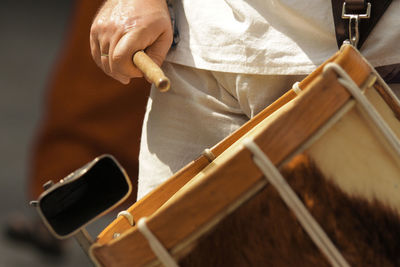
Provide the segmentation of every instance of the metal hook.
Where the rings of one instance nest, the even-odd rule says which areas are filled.
[[[362,19],[368,19],[370,18],[371,10],[371,3],[369,2],[368,1],[367,6],[366,13],[362,14],[356,14],[346,13],[346,2],[343,3],[342,14],[342,18],[345,19],[349,19],[349,38],[350,44],[351,44],[356,47],[357,47],[359,40],[359,20]]]

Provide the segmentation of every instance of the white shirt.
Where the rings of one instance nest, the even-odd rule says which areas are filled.
[[[167,61],[201,69],[226,72],[256,74],[308,74],[332,55],[338,50],[336,40],[332,12],[331,2],[327,0],[227,0],[178,0],[173,3],[180,37],[177,47],[172,49],[167,56]],[[374,66],[380,66],[400,63],[400,0],[393,1],[362,47],[361,52]]]

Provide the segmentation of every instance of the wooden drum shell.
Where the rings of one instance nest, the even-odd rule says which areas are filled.
[[[281,166],[300,153],[308,154],[321,168],[322,172],[340,186],[344,186],[346,192],[350,194],[358,194],[362,197],[379,199],[383,195],[399,194],[400,188],[389,188],[396,180],[400,183],[399,155],[386,145],[378,131],[373,130],[374,126],[366,120],[349,93],[338,81],[336,72],[329,71],[322,75],[323,67],[330,62],[335,62],[345,70],[359,87],[364,88],[371,75],[377,75],[372,68],[353,47],[346,45],[335,55],[300,83],[301,92],[298,96],[291,90],[231,135],[211,149],[217,158],[210,163],[204,156],[191,163],[147,196],[130,207],[127,211],[131,213],[136,221],[142,217],[147,217],[147,226],[178,261],[195,247],[196,241],[242,204],[262,189],[267,183],[262,173],[253,162],[252,155],[241,143],[242,138],[252,138],[276,166]],[[98,237],[91,249],[92,258],[99,266],[138,266],[159,264],[147,241],[138,230],[136,226],[130,226],[125,218],[120,217],[110,224]],[[398,137],[400,136],[400,124],[396,116],[400,117],[398,100],[385,90],[385,86],[379,78],[372,88],[366,88],[366,95]],[[378,151],[380,160],[375,166],[370,160],[373,156],[365,156],[369,151],[353,155],[354,147],[362,147],[367,143],[373,151]],[[341,142],[352,135],[353,123],[359,123],[356,138],[347,141],[356,143],[353,148],[346,150],[349,145]],[[374,171],[386,170],[385,183],[374,181]],[[319,131],[339,112],[345,113],[323,132]],[[382,197],[383,201],[399,211],[400,207],[389,197]],[[344,170],[335,175],[338,165],[350,165],[350,171]],[[353,181],[368,174],[373,174],[360,184]],[[367,184],[376,191],[365,190]],[[118,238],[112,239],[115,233],[121,234]]]

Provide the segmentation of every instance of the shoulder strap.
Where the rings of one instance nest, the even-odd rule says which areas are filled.
[[[335,27],[336,36],[338,47],[342,45],[345,40],[350,38],[350,34],[354,36],[357,30],[359,35],[358,41],[355,44],[359,50],[362,45],[382,15],[390,4],[392,0],[331,0]],[[351,34],[349,31],[349,24],[351,24],[354,30]],[[370,6],[370,15],[367,19],[369,4]],[[343,13],[345,18],[341,18]],[[359,27],[355,27],[358,22]],[[359,15],[357,19],[355,17]]]

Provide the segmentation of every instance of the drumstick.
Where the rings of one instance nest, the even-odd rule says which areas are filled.
[[[169,90],[170,86],[170,80],[166,77],[164,73],[158,65],[143,51],[139,51],[134,54],[132,59],[134,64],[138,69],[142,71],[146,78],[154,84],[161,92],[165,92]]]

